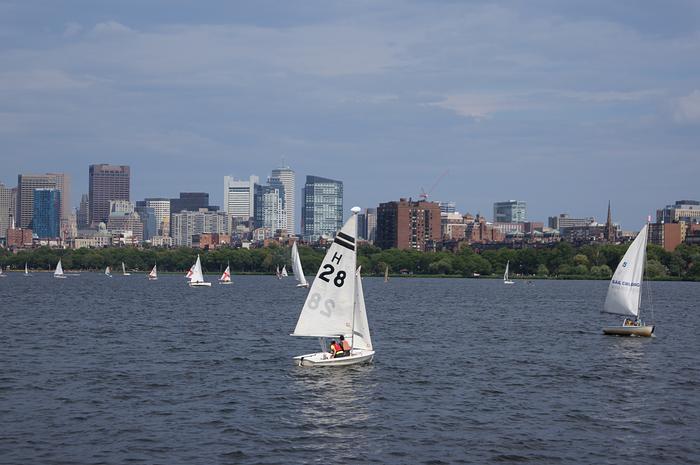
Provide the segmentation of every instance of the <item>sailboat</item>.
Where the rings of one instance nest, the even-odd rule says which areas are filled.
[[[3,273],[2,266],[0,266],[0,278],[4,278],[8,276],[7,275]]]
[[[189,286],[193,287],[198,286],[211,286],[211,283],[204,281],[201,265],[200,257],[198,254],[195,264],[191,270],[192,274],[189,284]]]
[[[186,274],[186,279],[191,280],[193,275],[194,265],[188,270],[188,272]]]
[[[298,282],[297,287],[308,288],[309,284],[306,279],[303,271],[297,246],[296,241],[293,243],[291,255],[292,261],[292,268],[295,278]]]
[[[54,278],[59,278],[63,279],[67,278],[63,271],[61,260],[59,258],[59,261],[56,266],[56,268],[54,272]]]
[[[124,262],[121,263],[123,274],[123,276],[129,276],[132,274],[128,273],[127,273]]]
[[[389,280],[389,275],[388,264],[385,268],[384,279],[384,281],[386,284]]]
[[[508,278],[509,270],[509,261],[507,261],[507,262],[503,278],[503,283],[506,284],[514,284],[514,282]]]
[[[222,275],[219,279],[219,284],[228,285],[228,284],[232,284],[230,272],[230,266],[231,265],[227,264],[227,268],[224,271]]]
[[[281,277],[288,277],[288,273],[286,269],[286,265],[283,265],[283,267],[280,274]]]
[[[111,267],[109,266],[107,266],[104,273],[106,276],[111,278],[112,277],[111,272]]]
[[[31,276],[28,269],[28,264],[29,263],[25,262],[25,267],[24,276],[27,277]]]
[[[292,336],[314,337],[319,338],[323,352],[311,353],[294,357],[294,363],[299,366],[343,366],[370,362],[375,354],[371,341],[364,299],[360,270],[356,265],[357,214],[362,210],[358,207],[353,207],[351,216],[337,234],[322,263],[312,284]],[[325,342],[326,338],[338,338],[342,335],[350,341],[351,349],[349,355],[334,358],[327,350]]]
[[[157,264],[154,264],[154,266],[150,273],[148,275],[148,280],[156,280],[158,279],[157,272]]]
[[[281,279],[282,277],[279,267],[280,266],[277,266],[276,271],[276,275],[277,279]]]
[[[654,325],[646,325],[639,319],[642,290],[642,285],[646,255],[648,225],[645,225],[630,246],[615,270],[610,282],[604,306],[602,312],[626,316],[621,326],[603,327],[603,333],[609,335],[631,336],[632,335],[650,337],[654,331]]]

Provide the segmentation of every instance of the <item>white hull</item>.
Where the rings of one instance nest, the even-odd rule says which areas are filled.
[[[153,281],[159,279],[156,277],[149,277],[148,279],[149,281]]]
[[[54,275],[54,278],[61,279],[65,279],[68,277],[64,275]]]
[[[221,285],[229,285],[233,283],[230,281],[222,281],[218,283]]]
[[[651,337],[654,331],[655,326],[651,325],[646,325],[642,326],[621,326],[603,327],[603,333],[607,335],[630,336]]]
[[[309,284],[307,283],[305,284],[297,284],[296,287],[303,288],[309,288]]]
[[[208,282],[190,282],[189,285],[191,287],[210,287],[212,283]]]
[[[324,352],[312,353],[294,357],[294,364],[301,367],[316,367],[327,366],[331,367],[336,366],[346,366],[367,363],[371,362],[375,353],[373,350],[367,350],[353,349],[350,355],[345,357],[331,358],[330,353]]]
[[[514,284],[514,281],[511,281],[508,280],[504,281],[504,285],[505,284],[511,285]]]
[[[123,276],[131,276],[131,273],[123,273]]]

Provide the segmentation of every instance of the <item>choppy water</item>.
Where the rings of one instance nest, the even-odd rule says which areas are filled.
[[[396,464],[493,463],[659,464],[700,463],[700,346],[698,306],[700,283],[654,283],[656,337],[651,339],[606,337],[599,332],[606,319],[600,312],[608,282],[539,281],[505,286],[498,280],[435,279],[364,279],[365,295],[377,357],[372,365],[339,369],[311,369],[292,366],[291,357],[317,349],[317,341],[290,337],[305,295],[290,279],[279,281],[271,277],[234,277],[234,285],[189,289],[181,276],[167,276],[149,283],[143,275],[110,278],[90,273],[59,281],[45,273],[26,278],[16,273],[0,281],[0,464],[233,464],[357,463]]]

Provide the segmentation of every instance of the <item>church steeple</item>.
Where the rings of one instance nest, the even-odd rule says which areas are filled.
[[[605,228],[605,240],[609,243],[616,242],[615,232],[612,221],[611,210],[611,205],[609,200],[608,206],[606,223]]]

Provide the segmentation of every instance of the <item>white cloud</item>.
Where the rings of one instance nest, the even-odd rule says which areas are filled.
[[[126,26],[118,22],[110,20],[110,21],[98,23],[93,28],[92,32],[99,35],[114,34],[130,33],[134,31]]]
[[[688,95],[680,98],[676,100],[673,106],[674,108],[674,121],[681,123],[700,123],[700,90],[696,89]]]

